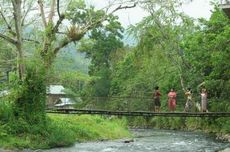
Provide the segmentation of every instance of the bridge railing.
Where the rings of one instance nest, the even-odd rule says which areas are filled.
[[[122,111],[149,111],[153,110],[153,106],[154,106],[152,98],[142,97],[121,97],[118,96],[114,97],[81,97],[82,102],[76,102],[76,108],[81,109],[86,109],[103,110]]]
[[[76,100],[76,104],[75,108],[77,109],[100,110],[123,111],[154,111],[154,100],[152,97],[152,92],[135,91],[127,95],[117,96],[98,97],[94,96],[74,96],[69,95],[69,97],[77,99]],[[223,101],[219,99],[213,98],[208,98],[208,110],[209,110],[213,112],[228,112],[230,109],[229,105],[227,101]],[[183,112],[184,110],[185,105],[186,101],[186,97],[183,91],[178,89],[177,93],[176,106],[176,111],[179,112]],[[200,111],[199,110],[197,106],[196,108],[196,105],[200,105],[201,101],[201,100],[199,92],[194,91],[193,96],[193,106],[191,111],[196,112]],[[169,112],[168,104],[168,100],[167,93],[162,93],[161,100],[161,112]],[[224,105],[222,104],[226,104],[226,106]]]

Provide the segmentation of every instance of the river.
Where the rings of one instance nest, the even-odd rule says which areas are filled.
[[[133,142],[125,143],[126,140],[121,140],[109,141],[97,142],[77,143],[73,146],[68,148],[59,148],[48,150],[44,150],[44,152],[214,152],[230,147],[230,143],[225,143],[217,140],[212,136],[202,133],[187,132],[181,131],[161,130],[140,129],[136,130],[132,130],[134,135]]]

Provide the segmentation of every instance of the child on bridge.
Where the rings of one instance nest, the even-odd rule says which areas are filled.
[[[156,86],[155,89],[155,91],[153,95],[154,101],[155,106],[154,107],[155,112],[160,112],[160,105],[161,107],[160,98],[161,94],[158,86]]]

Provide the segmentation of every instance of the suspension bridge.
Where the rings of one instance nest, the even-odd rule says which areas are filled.
[[[81,99],[82,101],[88,103],[84,106],[76,106],[76,105],[70,108],[63,107],[55,108],[50,108],[46,110],[47,113],[64,114],[74,114],[78,115],[82,114],[97,115],[103,115],[124,116],[128,116],[133,117],[137,116],[150,117],[205,117],[210,117],[215,118],[226,117],[230,117],[230,112],[183,112],[183,110],[180,111],[178,110],[174,112],[166,112],[167,110],[163,110],[160,112],[153,112],[151,107],[153,106],[153,99],[145,96],[136,96],[134,97],[76,97]],[[177,106],[182,108],[184,105],[184,100],[182,100],[177,102]],[[162,102],[162,109],[163,107],[167,109],[167,102]]]
[[[213,117],[217,118],[222,117],[230,117],[230,112],[158,112],[140,111],[118,111],[100,110],[95,110],[89,109],[91,110],[83,109],[51,109],[46,111],[48,112],[46,113],[64,114],[81,114],[100,115],[106,115],[125,116],[136,116],[153,117],[157,116],[166,117]]]

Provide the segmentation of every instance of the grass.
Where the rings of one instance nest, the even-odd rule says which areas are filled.
[[[14,148],[21,149],[25,148],[36,149],[46,149],[56,147],[71,146],[76,142],[80,142],[102,140],[109,140],[121,138],[130,137],[130,134],[127,128],[126,121],[121,119],[111,118],[111,119],[103,117],[98,116],[80,115],[82,116],[72,115],[61,115],[49,114],[48,116],[49,120],[48,127],[44,129],[35,126],[39,126],[40,125],[35,125],[31,128],[37,133],[33,134],[33,130],[29,133],[13,134],[9,133],[10,127],[7,125],[0,125],[0,147],[8,149],[16,149]]]
[[[54,124],[59,125],[60,128],[67,128],[64,130],[70,130],[75,134],[76,140],[80,142],[92,140],[93,140],[116,139],[126,137],[130,135],[127,128],[126,123],[126,121],[117,119],[109,119],[103,118],[99,116],[92,116],[84,115],[80,116],[72,115],[57,115],[51,114],[53,115],[49,115]]]

